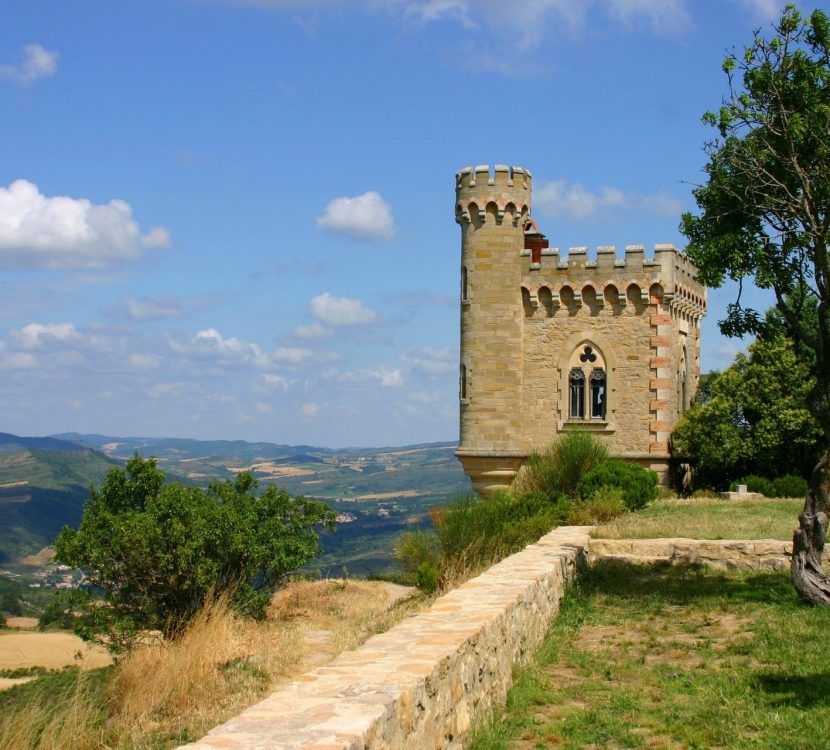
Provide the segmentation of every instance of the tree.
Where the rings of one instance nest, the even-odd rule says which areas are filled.
[[[749,346],[749,356],[739,354],[733,364],[725,370],[703,376],[695,403],[678,423],[672,435],[672,452],[676,461],[687,461],[695,467],[695,484],[726,490],[731,481],[750,474],[772,478],[789,474],[807,476],[820,455],[821,431],[805,405],[806,395],[815,382],[810,363],[798,357],[791,341],[776,328],[777,314],[769,313],[769,333]]]
[[[817,10],[807,18],[789,4],[774,27],[772,37],[766,40],[757,30],[753,42],[740,57],[734,53],[726,57],[723,68],[728,78],[728,93],[717,113],[704,114],[704,121],[717,129],[718,135],[705,145],[707,182],[693,190],[700,214],[684,214],[682,228],[689,240],[688,255],[699,268],[701,282],[717,288],[727,276],[741,284],[751,278],[758,287],[774,291],[777,309],[790,337],[815,355],[815,382],[806,397],[806,406],[821,429],[823,456],[811,474],[809,490],[794,538],[792,570],[793,585],[806,602],[830,605],[830,579],[823,572],[820,561],[827,526],[830,477],[830,256],[827,251],[830,234],[830,23],[826,14]],[[740,291],[736,302],[730,305],[720,328],[726,335],[763,334],[766,322],[757,311],[742,305]],[[813,331],[803,326],[800,305],[815,303],[818,321]]]
[[[0,609],[10,616],[18,616],[22,615],[22,608],[19,596],[10,591],[6,591],[0,598]]]
[[[100,490],[92,489],[77,531],[65,526],[55,543],[57,561],[86,570],[90,584],[105,591],[103,607],[87,590],[76,594],[74,605],[83,609],[75,629],[81,637],[106,643],[115,654],[130,647],[142,633],[153,629],[173,639],[210,597],[228,592],[238,610],[262,618],[271,593],[287,574],[312,559],[319,551],[316,527],[333,527],[334,515],[324,504],[290,496],[272,485],[260,496],[255,495],[256,482],[250,473],[240,473],[233,482],[213,482],[206,491],[175,483],[166,484],[154,458],[144,459],[137,454],[122,468],[111,469]]]

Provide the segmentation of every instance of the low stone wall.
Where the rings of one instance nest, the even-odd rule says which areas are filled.
[[[700,564],[723,569],[788,570],[790,565],[792,542],[777,540],[699,540],[683,538],[664,538],[660,539],[591,539],[589,545],[589,564],[599,560],[615,559],[636,563],[651,563],[666,562],[674,564]],[[825,550],[824,563],[830,563],[830,548]]]
[[[531,657],[542,641],[559,609],[559,602],[579,563],[584,563],[590,527],[562,527],[442,597],[427,610],[366,641],[359,649],[341,654],[332,663],[308,673],[214,730],[197,742],[182,747],[188,750],[244,749],[249,750],[332,750],[459,749],[472,723],[505,703],[514,667]]]

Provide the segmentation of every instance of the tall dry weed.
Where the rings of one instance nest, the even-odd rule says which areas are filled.
[[[297,639],[293,631],[285,629],[277,632],[266,624],[245,619],[231,610],[229,596],[220,596],[204,607],[190,623],[181,637],[173,641],[156,641],[136,650],[117,667],[110,685],[113,721],[117,726],[117,733],[134,741],[152,727],[173,731],[178,727],[215,723],[218,709],[236,707],[250,701],[251,696],[269,685],[273,678],[285,672],[296,657]]]
[[[88,673],[75,672],[69,681],[58,690],[58,694],[47,696],[37,694],[20,708],[4,710],[0,716],[0,750],[92,750],[104,747],[102,743],[102,729],[104,710],[101,704],[101,693]]]

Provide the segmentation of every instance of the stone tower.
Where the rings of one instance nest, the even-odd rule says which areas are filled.
[[[695,279],[696,271],[683,254],[670,245],[656,245],[653,259],[645,257],[644,246],[626,246],[624,259],[617,259],[614,246],[599,247],[592,261],[585,247],[570,248],[564,261],[531,220],[531,175],[528,169],[496,165],[494,172],[486,165],[465,168],[456,174],[456,219],[462,230],[461,287],[460,444],[457,454],[476,491],[485,494],[509,485],[531,450],[546,447],[565,431],[588,430],[604,440],[613,456],[636,461],[666,477],[669,459],[668,438],[675,423],[691,401],[699,380],[700,321],[706,311],[706,290]]]

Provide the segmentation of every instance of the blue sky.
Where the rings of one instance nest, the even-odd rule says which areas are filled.
[[[754,28],[767,26],[784,4],[772,0],[290,0],[91,0],[69,4],[30,0],[7,4],[0,34],[0,430],[28,435],[69,431],[260,440],[330,446],[390,445],[457,438],[458,278],[459,230],[453,218],[454,173],[468,164],[526,165],[534,174],[534,214],[554,246],[684,243],[677,227],[705,160],[701,145],[710,134],[699,115],[718,106],[726,85],[720,67],[725,51],[750,43]],[[710,314],[704,326],[703,369],[723,368],[746,342],[722,339],[715,324],[735,290],[710,291]]]

